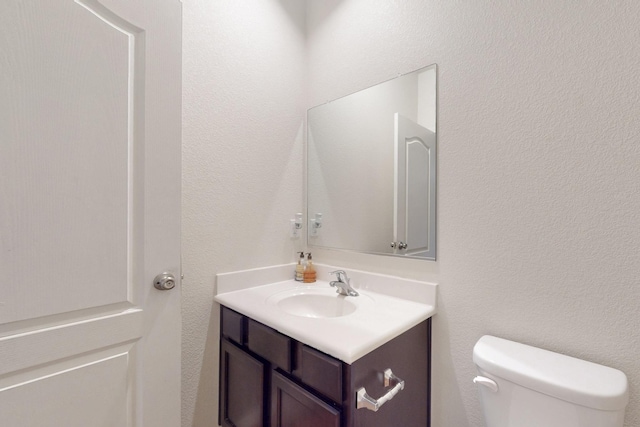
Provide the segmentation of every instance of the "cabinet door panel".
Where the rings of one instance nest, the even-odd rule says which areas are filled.
[[[219,421],[222,426],[235,427],[263,427],[265,418],[264,392],[265,380],[265,366],[259,361],[255,359],[226,340],[221,340],[220,372],[220,400]]]
[[[340,427],[340,411],[334,408],[277,372],[273,370],[272,384],[271,423],[272,427]]]

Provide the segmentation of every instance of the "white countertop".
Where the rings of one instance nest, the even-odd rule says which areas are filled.
[[[316,318],[289,314],[267,300],[275,294],[308,290],[320,292],[331,291],[328,272],[337,268],[316,264],[319,280],[311,284],[301,283],[294,280],[277,280],[293,275],[295,264],[277,266],[218,275],[215,301],[297,340],[350,364],[382,345],[430,317],[436,313],[436,297],[437,285],[429,283],[347,269],[353,287],[361,294],[357,297],[344,297],[357,306],[356,312],[340,317]],[[260,277],[267,281],[261,284]]]

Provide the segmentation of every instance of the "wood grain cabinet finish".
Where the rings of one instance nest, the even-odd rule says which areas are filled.
[[[340,410],[327,403],[311,392],[305,389],[277,371],[275,371],[272,376],[271,411],[271,427],[341,427],[341,414]]]
[[[325,354],[306,345],[301,344],[297,346],[298,351],[296,355],[298,362],[293,375],[298,378],[304,383],[334,402],[341,402],[343,398],[343,363],[339,360]]]
[[[223,309],[221,312],[221,336],[222,336],[241,345],[246,343],[247,318],[239,313],[228,309]]]
[[[276,367],[279,367],[287,372],[291,372],[292,348],[292,339],[256,321],[249,319],[248,324],[247,345],[248,349],[264,358]]]
[[[220,404],[219,423],[227,427],[430,427],[431,318],[426,320],[359,359],[352,364],[347,364],[227,308],[221,307]],[[404,389],[375,412],[365,409],[356,409],[356,391],[364,386],[368,394],[377,399],[390,390],[383,383],[383,372],[390,368],[396,376],[405,381]]]
[[[265,423],[265,392],[267,373],[265,364],[250,355],[229,341],[222,339],[221,346],[220,369],[220,397],[219,424],[228,427],[263,427]]]

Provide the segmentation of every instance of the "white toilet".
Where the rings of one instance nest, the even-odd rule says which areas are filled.
[[[473,351],[473,360],[480,374],[473,380],[478,385],[485,418],[486,427],[623,427],[624,413],[628,400],[628,390],[626,374],[618,370],[571,357],[492,336],[483,336],[476,344]]]

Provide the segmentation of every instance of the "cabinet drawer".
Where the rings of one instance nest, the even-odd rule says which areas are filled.
[[[292,340],[288,337],[279,333],[275,330],[249,319],[248,324],[247,345],[250,350],[267,360],[276,366],[287,372],[291,372],[291,356]]]
[[[244,316],[223,306],[221,308],[221,331],[223,336],[241,345],[245,345],[245,326],[246,322]]]
[[[334,358],[305,345],[302,345],[299,355],[299,366],[296,372],[302,382],[310,386],[335,402],[342,403],[343,379],[342,362]]]

